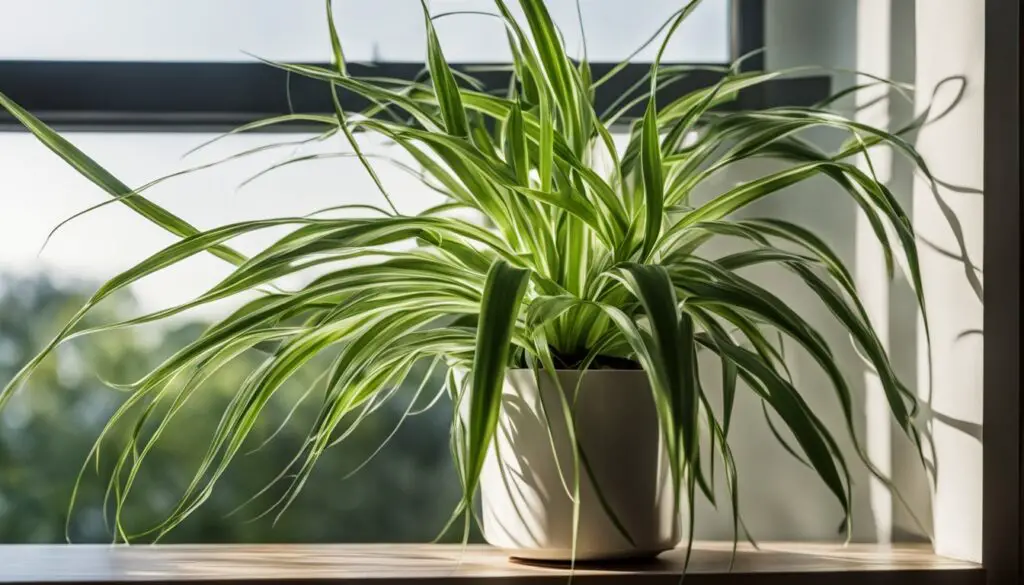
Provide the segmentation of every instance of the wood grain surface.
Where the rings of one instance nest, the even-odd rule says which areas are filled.
[[[186,581],[191,583],[298,582],[318,581],[341,584],[484,583],[569,583],[568,566],[526,564],[509,560],[501,551],[486,546],[430,545],[173,545],[118,547],[90,545],[49,546],[11,545],[0,547],[0,583],[168,583]],[[982,585],[985,573],[978,565],[937,557],[924,545],[881,546],[877,545],[783,544],[761,544],[761,551],[742,545],[731,568],[731,543],[696,543],[684,583],[709,584],[795,584],[893,583]],[[572,583],[602,583],[678,584],[685,556],[684,551],[672,551],[652,562],[601,566],[578,565],[572,573]]]

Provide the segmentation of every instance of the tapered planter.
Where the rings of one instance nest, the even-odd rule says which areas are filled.
[[[581,448],[579,526],[575,560],[586,561],[652,557],[677,545],[682,537],[680,521],[685,505],[673,502],[671,477],[650,387],[644,371],[597,370],[584,373],[573,411],[578,441]],[[517,558],[541,560],[570,560],[573,555],[573,503],[569,496],[574,488],[573,453],[558,387],[546,373],[539,374],[540,385],[531,370],[510,370],[505,381],[498,430],[487,457],[481,479],[483,532],[487,541]],[[581,374],[573,369],[557,373],[569,405]]]

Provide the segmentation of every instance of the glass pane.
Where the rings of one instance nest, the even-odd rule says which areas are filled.
[[[278,0],[59,0],[52,2],[6,2],[0,25],[0,59],[47,60],[209,61],[250,61],[248,53],[275,60],[299,62],[327,61],[331,54],[320,0],[283,1]],[[335,10],[348,58],[354,61],[423,61],[425,49],[422,15],[417,0],[376,0],[372,2],[337,0]],[[640,45],[682,4],[677,0],[637,0],[629,4],[604,0],[580,0],[591,61],[620,61]],[[728,0],[706,0],[677,32],[667,54],[666,61],[725,62],[729,57]],[[496,18],[482,15],[455,15],[439,19],[436,24],[449,60],[457,62],[504,62],[509,60],[503,25]],[[583,54],[575,0],[549,0],[549,8],[571,51]],[[462,11],[495,12],[492,0],[435,0],[429,4],[434,15]],[[652,46],[640,53],[638,60],[651,61],[658,47]]]
[[[183,159],[182,155],[217,134],[183,133],[74,133],[68,138],[125,182],[136,187],[166,175],[272,144],[283,145],[212,168],[172,179],[149,189],[146,195],[197,226],[208,228],[232,222],[273,217],[304,215],[323,208],[354,203],[387,206],[374,184],[356,158],[336,155],[351,152],[343,138],[301,144],[312,136],[301,134],[257,134],[229,136]],[[0,192],[22,194],[5,203],[0,219],[0,272],[49,266],[65,276],[90,280],[108,278],[173,241],[172,237],[120,205],[109,205],[73,221],[55,235],[41,255],[37,254],[48,232],[65,217],[110,198],[60,160],[27,133],[0,133],[0,158],[17,161],[0,172]],[[140,284],[138,296],[145,309],[165,306],[201,292],[227,274],[227,264],[214,258],[192,258],[194,269],[186,279],[169,273],[155,275]],[[400,167],[378,159],[373,164],[399,210],[410,215],[442,202],[442,198]],[[238,247],[251,254],[272,242],[282,232],[270,230],[239,240]],[[364,146],[367,152],[417,166],[396,147],[367,140]],[[256,173],[289,159],[321,154],[325,157],[284,166],[247,183]]]
[[[415,383],[326,458],[302,495],[274,527],[273,514],[257,522],[246,522],[267,509],[280,494],[259,499],[233,516],[227,515],[272,480],[301,448],[323,396],[314,392],[288,420],[288,412],[316,377],[299,374],[267,408],[247,452],[269,438],[283,421],[289,421],[266,447],[240,459],[219,485],[214,496],[170,536],[171,542],[364,542],[429,541],[444,524],[460,494],[447,442],[451,408],[438,407],[405,422],[379,457],[349,479],[343,481],[394,429],[415,389]],[[49,230],[71,214],[109,198],[26,133],[0,133],[0,192],[18,195],[5,199],[0,217],[0,387],[34,354],[100,283],[175,240],[117,204],[104,207],[69,224],[38,254]],[[109,415],[128,394],[104,387],[103,380],[127,382],[138,378],[236,304],[233,300],[154,326],[119,330],[65,347],[0,414],[0,543],[63,543],[64,516],[76,474]],[[148,192],[163,205],[204,229],[239,220],[301,214],[346,203],[382,204],[380,194],[354,159],[333,157],[284,168],[237,189],[237,185],[269,165],[297,156],[345,150],[342,143],[329,141],[310,147],[290,145],[214,169],[168,181]],[[195,469],[224,405],[263,357],[243,354],[201,388],[147,458],[137,496],[124,511],[134,526],[148,525],[177,500]],[[130,184],[139,185],[159,176],[273,142],[294,142],[308,137],[296,135],[234,136],[182,161],[182,154],[214,134],[71,134],[70,139]],[[108,322],[179,303],[215,284],[227,273],[224,261],[199,256],[142,281],[126,295],[116,295],[96,309],[93,323]],[[106,475],[87,474],[70,527],[73,542],[110,542],[102,512]],[[376,166],[400,209],[411,214],[437,201],[439,196],[383,161]],[[237,247],[251,254],[282,234],[272,230],[237,242]],[[119,438],[107,442],[106,461],[115,460]],[[366,149],[385,155],[395,154],[379,144],[366,143]],[[281,284],[298,287],[306,276]],[[440,378],[424,392],[436,392]]]

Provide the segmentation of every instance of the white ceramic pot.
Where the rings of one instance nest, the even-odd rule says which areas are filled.
[[[575,552],[576,561],[587,561],[651,557],[677,546],[682,538],[683,503],[674,506],[671,477],[650,387],[644,371],[598,370],[585,372],[574,410],[578,440],[593,476],[580,463],[580,499],[578,539]],[[498,430],[484,465],[481,482],[483,532],[486,540],[517,558],[566,561],[573,557],[573,504],[566,489],[573,490],[573,455],[558,389],[548,374],[540,373],[540,388],[531,370],[510,370],[505,379]],[[581,373],[567,369],[557,373],[569,403]],[[595,482],[601,489],[601,494],[632,542],[618,529],[594,488]],[[563,472],[560,478],[555,452]]]

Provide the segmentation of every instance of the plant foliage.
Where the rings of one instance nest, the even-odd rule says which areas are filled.
[[[111,482],[118,538],[161,537],[201,505],[242,447],[273,394],[317,355],[331,362],[321,379],[326,396],[303,448],[278,479],[291,483],[278,505],[281,510],[299,493],[319,457],[386,402],[422,361],[470,372],[465,385],[450,376],[443,391],[468,417],[455,417],[451,438],[464,497],[455,515],[469,514],[485,456],[497,424],[503,375],[508,367],[561,368],[642,367],[650,379],[678,496],[692,508],[697,489],[713,500],[709,469],[698,445],[706,440],[727,471],[733,516],[739,526],[736,466],[728,442],[736,392],[751,391],[793,439],[785,448],[812,468],[840,503],[850,530],[850,470],[835,436],[790,380],[776,338],[800,345],[826,373],[858,456],[878,477],[856,434],[850,389],[824,336],[779,297],[742,275],[745,267],[776,264],[792,272],[825,305],[879,374],[896,425],[919,446],[914,395],[897,377],[859,299],[848,268],[820,237],[797,225],[776,219],[736,219],[735,213],[792,185],[822,176],[859,206],[870,222],[892,269],[898,258],[923,305],[915,236],[908,217],[886,185],[848,159],[884,143],[912,158],[930,179],[925,163],[901,136],[853,121],[823,106],[727,111],[717,108],[746,90],[786,74],[725,70],[719,83],[660,104],[655,90],[688,71],[653,63],[648,81],[609,113],[594,110],[594,90],[608,79],[592,80],[589,64],[569,58],[543,0],[518,0],[525,21],[517,20],[504,0],[496,0],[496,15],[504,23],[514,61],[515,83],[504,96],[485,92],[450,67],[424,5],[429,72],[416,82],[348,75],[339,38],[331,22],[334,67],[270,63],[291,73],[323,81],[334,91],[358,93],[374,105],[362,113],[337,110],[333,116],[293,115],[252,123],[237,132],[297,119],[323,124],[325,136],[342,132],[388,198],[355,138],[368,133],[385,137],[417,160],[425,181],[448,198],[445,204],[412,216],[381,208],[370,218],[283,217],[199,230],[125,185],[29,113],[0,94],[0,102],[47,146],[122,203],[179,237],[174,243],[107,282],[2,392],[2,405],[55,347],[78,336],[165,319],[197,306],[257,290],[258,294],[128,388],[131,397],[107,426],[133,425],[133,439],[119,457]],[[218,370],[254,347],[266,354],[225,409],[201,464],[170,517],[138,535],[122,529],[120,508],[151,448],[169,419]],[[78,323],[100,300],[148,275],[200,253],[212,253],[235,266],[229,277],[188,303],[118,323],[82,329]],[[696,189],[743,160],[768,157],[785,162],[781,170],[733,186],[703,203],[691,197]],[[248,258],[228,246],[235,237],[282,224],[292,230],[254,256]],[[839,152],[824,152],[801,136],[815,127],[837,130],[849,138]],[[272,288],[277,279],[317,266],[327,271],[298,291]],[[705,244],[716,238],[739,238],[750,245],[745,251],[713,258]],[[723,407],[714,410],[700,379],[721,375]],[[695,5],[693,1],[674,15],[660,48]],[[709,352],[720,365],[711,372],[699,372],[698,352]],[[629,133],[622,151],[613,143],[613,124]],[[149,405],[137,419],[124,421],[123,414],[139,403]],[[642,119],[628,120],[631,105],[647,102]],[[459,209],[476,212],[484,223],[451,214]],[[411,241],[418,245],[396,251],[392,244]]]

